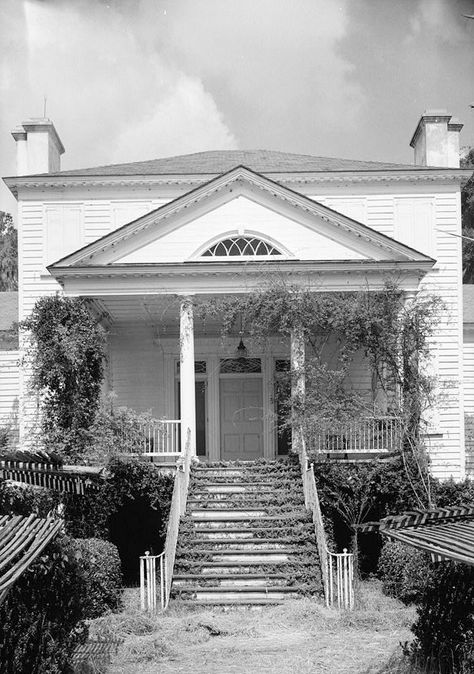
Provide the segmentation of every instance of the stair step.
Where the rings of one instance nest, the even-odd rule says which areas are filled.
[[[187,505],[188,509],[198,508],[202,508],[204,502],[207,507],[219,507],[223,509],[233,509],[242,504],[246,507],[250,506],[253,508],[261,508],[267,505],[272,507],[278,505],[277,494],[270,494],[269,498],[264,497],[259,499],[255,499],[255,494],[249,492],[242,497],[234,499],[230,499],[225,495],[221,498],[213,498],[214,495],[206,495],[206,499],[197,499],[193,496],[187,500]],[[288,507],[303,507],[303,498],[297,499],[289,497],[284,504]]]
[[[202,540],[213,541],[220,538],[228,540],[240,540],[244,539],[253,540],[267,540],[266,535],[271,531],[273,538],[275,535],[284,536],[291,536],[295,531],[288,527],[249,527],[216,526],[207,528],[201,527],[194,527],[194,534]],[[298,530],[299,535],[304,533],[310,537],[313,535],[313,527],[308,523],[307,528]]]
[[[280,578],[270,578],[263,576],[252,578],[250,574],[229,574],[220,578],[213,578],[217,574],[211,575],[209,574],[204,576],[200,575],[193,578],[189,578],[179,576],[173,579],[173,590],[181,590],[186,588],[195,586],[204,580],[209,581],[213,581],[211,585],[205,587],[220,587],[224,589],[244,587],[287,587],[287,579],[283,576]]]
[[[285,548],[290,544],[286,542],[281,543],[281,539],[266,539],[262,538],[244,539],[239,538],[234,540],[226,538],[214,539],[196,538],[189,541],[186,545],[193,546],[206,546],[212,550],[223,549],[235,549],[236,546],[241,549],[249,550],[250,549],[276,549]],[[221,548],[218,546],[225,546],[225,548]]]
[[[248,562],[252,562],[264,564],[270,564],[282,562],[289,562],[289,558],[294,552],[294,550],[289,550],[284,548],[280,550],[221,550],[217,551],[209,550],[200,550],[193,553],[196,555],[206,555],[202,563],[206,565],[208,561],[217,562],[234,562],[244,564]],[[180,554],[177,551],[177,563],[179,563]]]
[[[235,511],[229,517],[229,510],[218,517],[215,517],[216,511],[201,510],[199,511],[195,510],[190,518],[195,527],[198,531],[204,524],[207,528],[232,527],[237,521],[241,526],[246,522],[249,529],[256,521],[261,522],[280,522],[288,519],[293,523],[294,512],[276,516],[262,515],[256,517],[245,512]],[[306,511],[300,513],[297,521],[304,522],[309,522]],[[204,512],[205,516],[200,515]]]
[[[232,574],[221,573],[207,574],[205,580],[212,579],[216,584],[220,582],[239,583],[249,583],[254,582],[264,584],[271,581],[274,582],[282,581],[286,582],[287,576],[281,573],[275,573],[265,574],[261,572],[257,573],[250,572],[243,574],[234,573]],[[203,573],[184,573],[182,574],[176,574],[173,579],[173,583],[180,583],[186,581],[194,582],[203,580]]]
[[[197,606],[229,606],[227,605],[237,606],[241,605],[250,607],[268,605],[276,605],[282,603],[284,600],[273,598],[267,598],[263,599],[255,598],[241,598],[232,600],[227,598],[223,599],[215,597],[209,599],[189,600],[183,598],[179,600]]]
[[[264,488],[273,489],[275,485],[270,481],[256,481],[250,482],[246,481],[225,483],[223,482],[208,482],[200,479],[196,484],[196,491],[204,491],[221,493],[232,492],[230,493],[245,491],[246,489],[257,490]]]
[[[220,587],[198,587],[188,588],[181,590],[186,595],[181,598],[187,600],[209,600],[232,601],[245,599],[249,600],[260,599],[273,599],[280,600],[291,597],[295,598],[299,596],[299,591],[297,587],[291,588],[282,587],[270,588],[264,586],[224,588]],[[175,596],[180,597],[182,593],[178,592]]]
[[[213,520],[217,521],[224,520],[231,520],[235,521],[241,519],[257,519],[268,515],[268,511],[262,508],[256,509],[249,508],[241,509],[234,508],[232,509],[220,509],[213,508],[205,509],[193,508],[190,512],[191,518],[199,520]]]

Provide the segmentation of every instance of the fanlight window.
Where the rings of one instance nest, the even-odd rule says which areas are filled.
[[[250,237],[234,236],[216,243],[208,249],[201,255],[204,257],[220,257],[243,256],[278,256],[282,255],[281,251],[263,240],[256,237]]]

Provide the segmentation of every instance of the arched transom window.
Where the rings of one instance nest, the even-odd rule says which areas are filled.
[[[281,256],[283,253],[271,244],[255,236],[232,236],[216,243],[202,253],[202,257],[232,257],[237,256],[241,257],[268,256]]]

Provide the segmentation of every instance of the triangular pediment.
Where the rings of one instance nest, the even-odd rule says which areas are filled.
[[[67,267],[97,267],[176,264],[196,261],[211,264],[215,261],[209,254],[202,255],[220,240],[241,237],[260,239],[279,252],[271,257],[272,261],[282,260],[305,261],[430,261],[428,257],[350,218],[243,167],[236,168],[120,228],[50,266],[50,271]],[[235,263],[240,259],[234,256],[228,260]],[[244,256],[245,262],[249,261],[249,256]]]

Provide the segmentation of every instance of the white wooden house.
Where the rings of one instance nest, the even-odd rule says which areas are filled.
[[[279,450],[275,422],[275,372],[302,351],[296,338],[289,344],[277,338],[263,350],[248,350],[253,366],[240,373],[227,366],[245,333],[222,341],[220,327],[193,318],[193,302],[216,295],[243,293],[261,286],[264,279],[288,279],[316,292],[381,288],[389,275],[395,276],[409,299],[421,289],[440,294],[447,305],[432,348],[433,365],[446,396],[432,416],[428,441],[434,475],[459,479],[466,473],[462,380],[463,348],[460,186],[467,173],[459,168],[459,132],[463,126],[444,111],[429,111],[421,117],[411,142],[416,157],[413,165],[333,159],[271,151],[211,151],[134,163],[60,172],[60,156],[65,150],[50,119],[29,120],[13,131],[18,151],[18,176],[4,179],[18,201],[20,319],[26,317],[39,297],[60,291],[69,296],[85,296],[109,329],[107,388],[115,393],[118,403],[171,422],[176,434],[191,434],[193,449],[210,460],[277,456]],[[35,402],[28,393],[26,370],[20,373],[20,436],[26,440],[35,418]],[[362,356],[353,366],[351,385],[370,394],[371,374]]]

